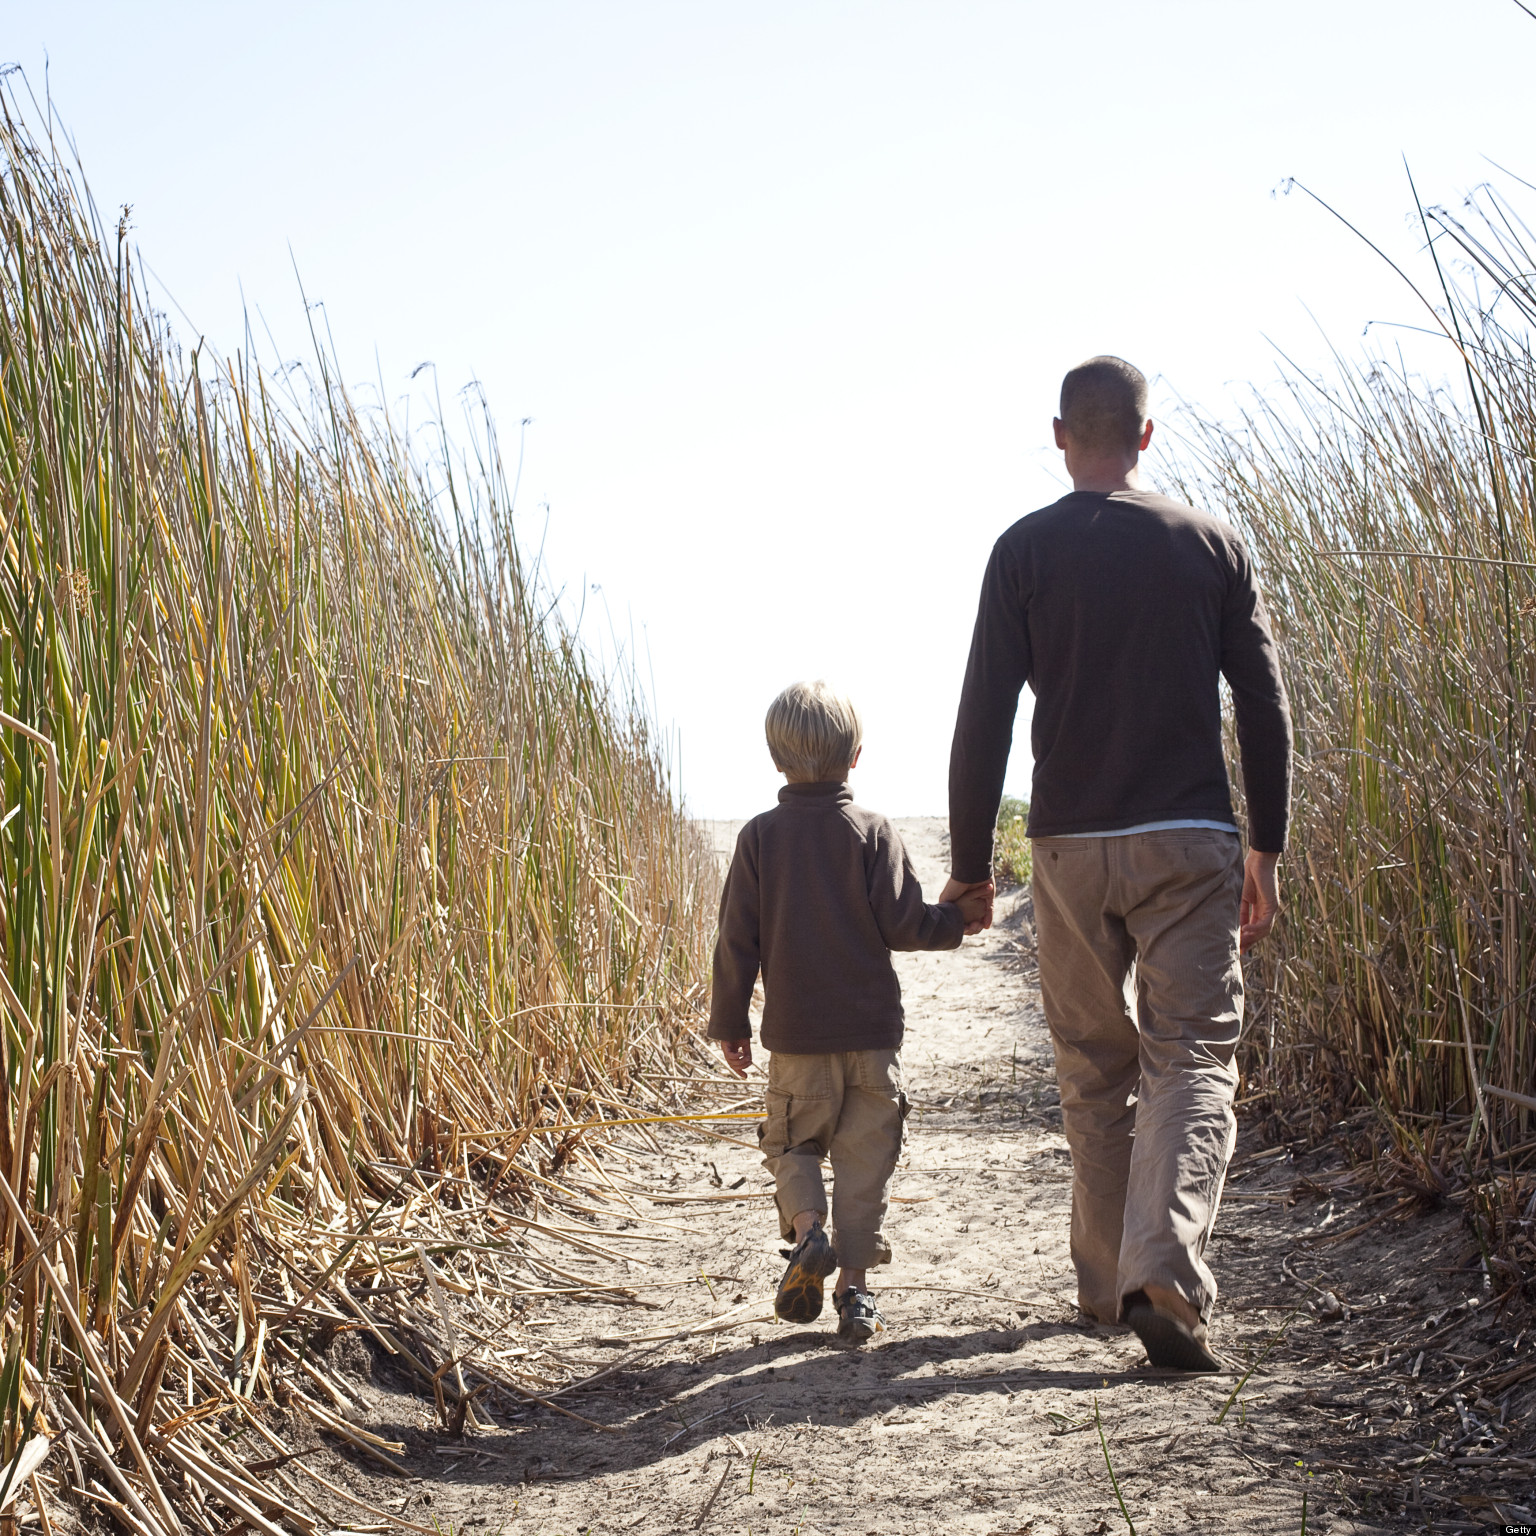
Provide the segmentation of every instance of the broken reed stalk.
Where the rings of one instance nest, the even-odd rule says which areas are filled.
[[[0,82],[0,766],[0,1458],[15,1457],[30,1408],[65,1424],[113,1485],[94,1494],[150,1536],[176,1536],[191,1477],[241,1524],[314,1522],[196,1448],[199,1419],[212,1412],[267,1436],[251,1406],[288,1380],[332,1399],[310,1414],[357,1438],[323,1360],[282,1336],[360,1328],[462,1417],[487,1387],[559,1386],[567,1377],[457,1354],[441,1291],[470,1294],[507,1329],[491,1298],[580,1286],[491,1204],[493,1193],[554,1203],[572,1199],[561,1171],[583,1137],[611,1119],[658,1120],[639,1073],[669,1074],[702,995],[718,875],[709,845],[679,811],[668,764],[631,680],[599,676],[516,545],[510,489],[489,419],[470,423],[468,455],[439,434],[424,455],[383,415],[360,415],[320,347],[312,371],[268,378],[247,360],[184,353],[148,300],[124,221],[106,230],[17,73]],[[438,1307],[402,1302],[393,1276],[428,1250],[438,1264]]]
[[[1249,541],[1267,594],[1291,699],[1297,742],[1293,836],[1284,867],[1286,913],[1274,941],[1252,958],[1256,997],[1245,1045],[1248,1078],[1321,1130],[1351,1103],[1376,1105],[1424,1190],[1443,1193],[1472,1163],[1498,1164],[1504,1189],[1521,1182],[1502,1153],[1536,1138],[1536,921],[1536,420],[1536,378],[1528,329],[1536,315],[1536,246],[1508,198],[1484,188],[1459,218],[1438,209],[1422,213],[1428,249],[1422,298],[1446,338],[1445,367],[1460,383],[1434,385],[1383,356],[1340,371],[1332,383],[1291,374],[1276,393],[1256,397],[1237,426],[1201,419],[1173,472],[1174,489],[1233,518]],[[1502,1225],[1505,1264],[1516,1264],[1518,1217]]]

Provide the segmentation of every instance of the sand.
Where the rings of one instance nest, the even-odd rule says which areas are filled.
[[[1070,1169],[1033,971],[1028,905],[1018,892],[1000,904],[998,926],[953,954],[897,956],[910,1020],[904,1059],[914,1111],[889,1228],[895,1262],[871,1276],[890,1326],[861,1350],[837,1346],[831,1310],[811,1328],[773,1322],[770,1301],[782,1267],[764,1174],[753,1146],[671,1132],[649,1147],[635,1134],[602,1162],[628,1197],[591,1222],[624,1258],[559,1254],[560,1265],[602,1284],[629,1286],[649,1307],[589,1299],[536,1302],[504,1337],[556,1383],[627,1365],[556,1400],[609,1431],[531,1405],[488,1404],[492,1427],[458,1440],[352,1335],[337,1359],[379,1432],[405,1441],[412,1480],[395,1480],[326,1441],[327,1476],[424,1526],[475,1532],[957,1533],[1079,1536],[1128,1528],[1120,1499],[1137,1533],[1299,1532],[1305,1492],[1308,1533],[1425,1529],[1405,1459],[1438,1361],[1403,1386],[1409,1364],[1381,1340],[1418,1327],[1431,1304],[1478,1303],[1474,1278],[1430,1274],[1465,1247],[1456,1215],[1399,1213],[1344,1191],[1323,1203],[1297,1184],[1324,1178],[1325,1163],[1241,1142],[1211,1259],[1224,1289],[1213,1340],[1240,1368],[1226,1377],[1182,1377],[1151,1371],[1135,1336],[1079,1322],[1067,1244]],[[943,879],[943,823],[900,824],[930,897]],[[721,1124],[728,1137],[752,1141],[751,1121]],[[1493,1486],[1484,1507],[1514,1509]],[[1245,1384],[1240,1372],[1275,1345]]]

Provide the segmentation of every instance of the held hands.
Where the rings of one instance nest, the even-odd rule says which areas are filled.
[[[1245,953],[1269,934],[1280,909],[1276,871],[1280,854],[1250,851],[1246,857],[1243,888],[1240,903],[1240,953]]]
[[[750,1038],[740,1040],[719,1042],[721,1050],[727,1066],[738,1076],[744,1077],[753,1060],[752,1043]]]
[[[940,896],[940,903],[950,902],[958,906],[965,921],[964,934],[972,936],[992,926],[995,884],[991,881],[969,884],[961,883],[952,878],[947,881]]]

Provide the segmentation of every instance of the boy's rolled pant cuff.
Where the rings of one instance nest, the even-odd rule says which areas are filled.
[[[818,1159],[796,1158],[794,1152],[788,1152],[773,1160],[776,1183],[775,1197],[779,1218],[781,1237],[792,1242],[794,1238],[794,1217],[804,1211],[815,1212],[825,1228],[828,1214],[828,1204]],[[784,1167],[785,1162],[809,1163],[809,1168]]]
[[[849,1238],[840,1230],[834,1233],[833,1243],[840,1267],[845,1269],[866,1270],[890,1264],[893,1251],[883,1234],[876,1233],[872,1238],[861,1234]]]

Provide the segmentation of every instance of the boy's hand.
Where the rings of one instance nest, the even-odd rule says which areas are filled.
[[[956,900],[966,923],[965,932],[970,935],[978,934],[982,929],[992,926],[993,896],[990,889],[968,891]]]
[[[719,1042],[726,1064],[736,1075],[744,1077],[753,1060],[751,1038],[739,1040]]]
[[[992,926],[995,885],[990,881],[967,885],[950,878],[940,895],[940,901],[953,903],[959,907],[965,922],[964,934],[972,936]]]

